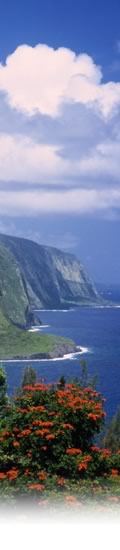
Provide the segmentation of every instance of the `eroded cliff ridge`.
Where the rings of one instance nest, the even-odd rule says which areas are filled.
[[[50,247],[40,245],[30,240],[26,239],[3,235],[1,233],[0,238],[0,251],[4,249],[4,264],[6,260],[6,284],[3,280],[1,286],[3,295],[2,300],[4,307],[7,300],[7,296],[9,296],[8,287],[9,278],[11,272],[11,277],[13,292],[14,304],[14,321],[24,320],[26,313],[31,308],[48,308],[52,309],[66,308],[84,305],[95,305],[100,303],[101,299],[93,283],[89,277],[84,267],[79,260],[75,256]],[[20,308],[20,315],[18,320],[18,309],[19,299],[21,303]],[[13,283],[15,279],[16,284]],[[7,261],[9,265],[7,266]]]

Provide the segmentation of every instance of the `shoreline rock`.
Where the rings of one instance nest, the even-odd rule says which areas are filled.
[[[49,359],[57,359],[65,357],[63,356],[65,355],[74,353],[78,353],[78,348],[75,344],[75,346],[69,345],[65,344],[67,345],[61,345],[57,348],[56,346],[53,351],[46,353],[34,353],[30,355],[18,355],[11,357],[4,358],[0,359],[1,363],[3,360],[4,362],[15,360],[23,361],[24,360],[32,360],[36,359],[40,360],[44,359],[48,360]],[[82,350],[83,349],[79,348],[79,352],[82,352]]]

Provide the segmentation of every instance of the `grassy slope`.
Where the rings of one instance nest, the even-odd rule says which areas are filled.
[[[8,358],[12,358],[18,356],[22,356],[23,355],[27,357],[33,354],[41,353],[46,354],[51,352],[58,346],[62,344],[71,344],[72,342],[61,337],[57,337],[52,335],[48,335],[39,333],[34,333],[28,332],[24,330],[19,329],[12,325],[3,314],[0,308],[0,359]]]
[[[0,243],[0,304],[4,312],[9,318],[18,323],[25,324],[26,319],[25,318],[25,314],[26,308],[28,304],[28,301],[25,290],[23,286],[22,280],[19,268],[15,259],[13,255],[4,245]]]

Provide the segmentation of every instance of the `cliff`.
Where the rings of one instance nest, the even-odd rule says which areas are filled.
[[[9,301],[9,309],[15,321],[24,322],[26,318],[26,313],[34,308],[59,309],[85,305],[96,305],[102,301],[93,283],[89,277],[80,261],[75,256],[50,247],[40,245],[26,239],[8,236],[0,234],[0,246],[2,261],[4,263],[5,277],[6,281],[4,281],[0,274],[0,282],[2,294],[2,300],[3,306],[6,311]],[[9,295],[9,289],[12,283],[12,288],[11,301]],[[17,314],[19,308],[20,316]],[[11,310],[11,302],[12,304],[12,313]]]

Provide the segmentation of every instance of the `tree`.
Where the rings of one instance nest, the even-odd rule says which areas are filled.
[[[111,422],[105,435],[103,441],[103,446],[108,448],[109,449],[113,452],[115,452],[120,449],[120,407],[119,407],[116,413],[113,417]]]
[[[80,386],[83,390],[87,385],[93,387],[93,389],[96,389],[96,387],[98,379],[97,375],[95,375],[91,378],[89,378],[88,374],[88,370],[87,365],[85,360],[84,359],[80,361],[80,368],[81,372],[80,377],[79,383],[80,381]]]
[[[62,389],[66,388],[65,387],[66,381],[64,376],[63,374],[60,378],[59,383],[59,387]]]
[[[8,403],[7,388],[6,374],[5,370],[1,365],[0,370],[0,415],[4,414],[5,408]]]
[[[88,381],[88,371],[87,367],[86,362],[85,360],[81,360],[80,365],[81,372],[80,381],[80,385],[83,390],[87,385]]]
[[[28,385],[34,385],[36,381],[36,374],[35,369],[31,366],[26,366],[24,370],[21,384],[22,387]]]

